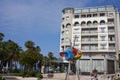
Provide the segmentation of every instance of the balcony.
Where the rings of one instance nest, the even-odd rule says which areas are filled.
[[[108,48],[109,52],[115,52],[116,50],[116,48],[114,47],[110,47]]]
[[[114,43],[115,45],[115,40],[111,41],[109,39],[109,44],[113,44]]]
[[[115,31],[113,30],[108,30],[108,34],[110,35],[114,35],[115,33]]]
[[[81,44],[98,44],[98,40],[83,40],[82,39]]]
[[[81,48],[82,52],[98,52],[98,48],[96,47],[92,49],[83,47]]]
[[[110,26],[114,26],[114,22],[108,22],[107,25]]]
[[[82,36],[87,35],[98,35],[98,32],[96,31],[85,31],[87,32],[83,31],[82,32],[81,34]]]

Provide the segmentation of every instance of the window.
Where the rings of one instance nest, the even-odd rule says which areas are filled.
[[[61,43],[64,43],[64,38],[62,38],[61,41]]]
[[[74,25],[75,26],[79,26],[79,22],[75,22]]]
[[[115,44],[109,44],[109,48],[110,50],[114,50],[115,48]]]
[[[66,28],[68,28],[72,26],[68,23],[66,26]]]
[[[111,17],[115,15],[113,13],[109,13],[108,16]]]
[[[105,41],[106,36],[100,36],[101,40],[100,38],[101,41]]]
[[[92,25],[91,21],[88,21],[87,24],[88,26]]]
[[[79,28],[77,29],[76,27],[73,31],[73,34],[79,34],[80,33]]]
[[[113,6],[110,6],[106,8],[108,12],[109,11],[114,11],[115,10]]]
[[[85,18],[87,16],[85,15],[81,15],[81,18]]]
[[[90,41],[90,39],[88,38],[84,38],[84,41]]]
[[[97,17],[97,14],[93,14],[93,17]]]
[[[82,13],[87,12],[89,12],[89,8],[84,8],[86,9],[82,9]]]
[[[95,37],[90,37],[90,41],[97,41],[97,38]]]
[[[99,12],[104,11],[105,11],[105,7],[101,7],[97,9],[99,10],[97,11],[101,11]]]
[[[69,20],[69,16],[68,17],[67,15],[66,20]]]
[[[106,44],[101,44],[101,49],[104,50],[105,50]]]
[[[85,47],[84,45],[85,50],[89,50],[89,46],[87,44]]]
[[[97,46],[95,45],[90,45],[90,49],[92,50],[96,50]]]
[[[100,22],[100,25],[104,25],[105,23],[104,19],[103,21],[102,19]]]
[[[114,27],[109,27],[108,30],[109,33],[115,32],[114,29]]]
[[[63,30],[65,27],[63,24],[62,26]]]
[[[76,9],[75,8],[74,13],[81,13],[81,9]]]
[[[63,11],[63,14],[68,13],[72,13],[73,11],[74,10],[67,9]]]
[[[64,31],[62,31],[62,37],[64,35]]]
[[[93,25],[97,25],[99,23],[97,21],[93,21]]]
[[[93,33],[97,33],[97,30],[96,29],[92,29],[88,32]]]
[[[104,33],[105,31],[105,27],[101,27],[100,30],[101,33]]]
[[[85,26],[86,24],[87,23],[83,21],[82,23],[81,21],[81,26]]]
[[[83,28],[82,33],[89,33],[89,30],[88,29],[84,29]]]
[[[69,39],[67,38],[64,40],[67,42],[69,42]]]
[[[61,19],[64,20],[64,18]]]
[[[79,15],[74,15],[74,18],[79,18]]]
[[[79,41],[79,37],[76,37],[75,40],[75,42],[78,42]]]
[[[100,13],[100,17],[104,17],[105,15],[105,13]]]
[[[90,18],[91,16],[91,14],[88,14],[87,17]]]
[[[90,12],[97,12],[97,8],[90,8]]]
[[[115,36],[114,35],[110,35],[109,37],[109,41],[115,41]]]
[[[69,32],[70,31],[66,30],[66,34],[69,34]]]
[[[69,45],[67,45],[66,48],[71,48],[71,46]]]
[[[108,19],[108,24],[114,24],[114,19]]]

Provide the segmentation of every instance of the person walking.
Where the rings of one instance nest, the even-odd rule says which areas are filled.
[[[97,76],[96,76],[91,80],[98,80]]]
[[[110,80],[112,79],[108,76],[106,80]]]
[[[110,79],[111,80],[115,80],[114,76],[112,75]]]

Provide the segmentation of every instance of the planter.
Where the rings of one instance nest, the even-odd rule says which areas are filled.
[[[41,78],[36,79],[39,80],[41,80]]]
[[[54,74],[52,73],[48,73],[48,75],[46,75],[50,78],[53,78],[54,76]]]

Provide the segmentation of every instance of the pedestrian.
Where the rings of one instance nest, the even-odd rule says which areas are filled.
[[[95,74],[95,77],[91,80],[98,80],[97,76]]]
[[[110,80],[112,79],[108,76],[106,80]]]
[[[115,80],[114,76],[112,75],[110,79],[111,80]]]

